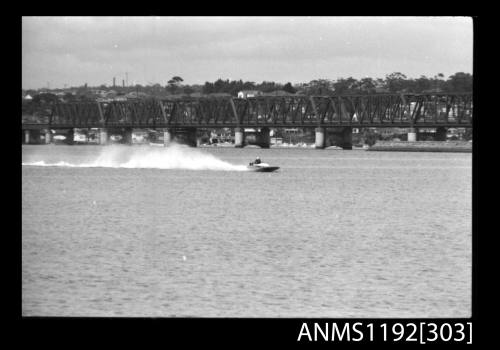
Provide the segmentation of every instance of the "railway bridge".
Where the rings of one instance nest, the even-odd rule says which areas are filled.
[[[449,93],[445,94],[387,94],[364,95],[310,96],[289,95],[285,96],[260,96],[251,98],[217,97],[177,98],[160,99],[154,98],[137,100],[102,102],[55,103],[46,108],[37,122],[23,121],[22,126],[25,141],[29,142],[30,134],[34,129],[45,134],[45,143],[51,142],[51,130],[55,129],[71,131],[75,128],[99,128],[99,137],[101,145],[108,142],[108,130],[122,129],[126,139],[131,141],[132,129],[156,129],[163,132],[165,145],[174,140],[195,146],[199,138],[198,129],[230,128],[234,129],[235,147],[241,147],[250,142],[268,148],[270,144],[270,130],[274,128],[315,128],[315,143],[317,148],[323,148],[327,145],[335,145],[351,149],[352,128],[408,128],[408,141],[417,141],[418,128],[435,128],[437,137],[446,137],[446,128],[471,128],[473,111],[472,93]],[[249,127],[256,131],[248,132]]]

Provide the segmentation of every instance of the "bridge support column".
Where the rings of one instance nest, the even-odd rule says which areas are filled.
[[[131,128],[126,128],[123,135],[124,137],[124,143],[127,144],[132,145],[132,139],[133,129]]]
[[[325,146],[325,128],[319,127],[315,129],[315,148],[319,149],[323,149]]]
[[[446,127],[439,127],[436,129],[435,140],[436,141],[446,141],[446,137],[447,131]]]
[[[236,148],[240,148],[244,146],[244,133],[243,128],[238,127],[234,129],[235,133],[235,146]]]
[[[65,142],[70,145],[73,145],[74,143],[74,129],[72,128],[67,131]]]
[[[100,128],[99,131],[99,144],[102,145],[106,145],[108,141],[108,133],[107,129],[103,128]]]
[[[173,134],[171,130],[169,130],[165,129],[163,133],[164,147],[169,146],[170,144],[173,140]]]
[[[29,144],[30,142],[30,130],[24,130],[24,142],[25,144]]]
[[[191,147],[196,147],[198,146],[198,142],[197,129],[195,128],[188,128],[186,131],[185,139],[184,143]]]
[[[413,127],[412,127],[408,133],[408,139],[407,137],[408,142],[416,142],[417,140],[417,129]]]
[[[52,135],[50,130],[46,130],[45,133],[45,144],[50,144],[52,140],[50,139],[52,139]]]

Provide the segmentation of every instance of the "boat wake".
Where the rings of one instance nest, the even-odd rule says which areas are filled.
[[[104,147],[99,155],[92,159],[82,162],[69,162],[65,160],[61,160],[48,162],[44,160],[37,160],[30,162],[22,162],[23,166],[62,167],[89,168],[95,167],[118,168],[136,168],[169,169],[204,170],[227,171],[249,171],[245,165],[235,165],[217,158],[217,157],[189,147],[175,144],[165,148],[134,147],[119,145],[112,145]]]

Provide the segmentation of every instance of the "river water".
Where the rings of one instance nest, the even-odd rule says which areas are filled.
[[[22,147],[22,314],[26,316],[267,317],[467,317],[471,315],[472,207],[472,155],[455,153],[411,153],[300,149],[170,148],[147,146],[26,146]],[[256,156],[281,169],[274,173],[244,172],[244,166]]]

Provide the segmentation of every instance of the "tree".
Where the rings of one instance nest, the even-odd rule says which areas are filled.
[[[473,77],[470,73],[458,72],[453,75],[449,77],[449,78],[445,83],[445,90],[448,92],[472,92],[473,84]]]
[[[63,99],[63,100],[67,102],[71,102],[75,100],[75,96],[69,92],[68,92],[64,94]]]
[[[214,92],[214,84],[210,82],[205,82],[204,87],[203,85],[202,92],[205,94],[209,94]]]
[[[292,94],[295,94],[296,93],[296,89],[294,88],[293,87],[290,82],[289,82],[284,85],[283,90]]]
[[[178,76],[174,76],[168,83],[170,84],[171,83],[179,83],[183,82],[183,79],[182,78]]]
[[[350,77],[346,79],[342,78],[338,79],[334,84],[333,82],[333,86],[335,93],[340,95],[345,94],[354,93],[356,88],[358,84],[357,80],[352,77]]]
[[[281,89],[281,85],[274,82],[270,82],[264,81],[262,83],[256,86],[256,89],[263,92],[270,92]]]
[[[32,102],[36,104],[47,103],[56,102],[58,99],[56,95],[51,93],[41,93],[39,94],[34,96]]]
[[[444,88],[445,82],[443,78],[444,78],[444,75],[442,73],[438,73],[438,74],[434,76],[433,81],[433,87],[434,91],[439,92],[441,92]]]
[[[223,92],[227,92],[227,87],[229,84],[229,80],[225,80],[219,79],[214,83],[214,90],[213,92],[219,93]]]
[[[308,83],[310,84],[307,84],[302,92],[307,95],[333,95],[334,88],[332,82],[332,81],[325,79],[320,79],[316,80],[313,80]]]
[[[183,81],[183,79],[182,78],[178,76],[174,76],[173,78],[168,81],[168,85],[167,90],[168,90],[172,93],[175,93],[178,89]]]
[[[374,80],[371,78],[367,77],[362,79],[361,79],[358,84],[359,89],[361,93],[366,93],[371,94],[376,92],[376,84]]]
[[[248,81],[243,83],[242,90],[254,90],[255,88],[255,84],[254,82],[250,82]]]
[[[388,75],[386,75],[385,84],[386,82],[386,88],[390,90],[389,91],[394,93],[398,92],[402,92],[404,89],[408,87],[407,78],[405,75],[399,72],[395,72]]]
[[[188,94],[190,94],[196,91],[192,88],[188,86],[184,86],[186,87],[183,87],[183,93]]]
[[[430,89],[431,89],[432,85],[432,84],[431,80],[424,75],[422,75],[422,76],[414,81],[414,91],[417,93],[421,93]]]

